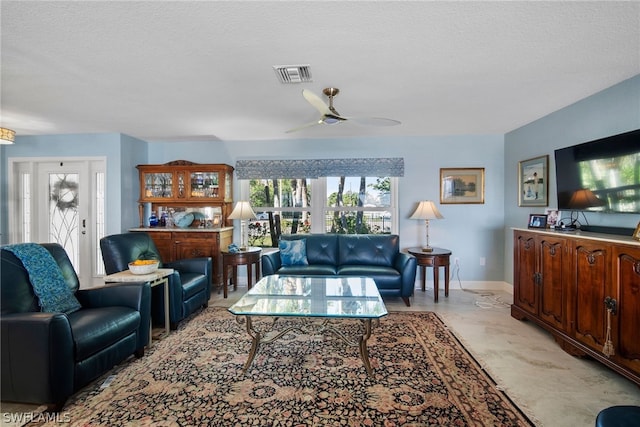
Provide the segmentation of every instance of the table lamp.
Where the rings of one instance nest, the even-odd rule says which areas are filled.
[[[241,245],[239,249],[243,251],[247,249],[245,237],[246,220],[253,219],[257,218],[248,201],[238,201],[234,207],[233,211],[231,213],[228,217],[228,219],[237,219],[241,220]]]
[[[416,219],[425,220],[426,230],[426,245],[422,249],[423,252],[432,252],[433,248],[430,246],[429,237],[429,219],[442,219],[443,217],[435,205],[433,201],[428,200],[426,201],[421,201],[418,206],[414,212],[410,217],[410,219]]]

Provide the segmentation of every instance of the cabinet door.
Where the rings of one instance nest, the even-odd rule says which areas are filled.
[[[195,233],[183,232],[185,233],[176,232],[174,235],[174,239],[176,254],[176,259],[180,259],[206,257],[215,257],[215,253],[212,249],[212,240],[208,233]]]
[[[216,171],[191,171],[189,175],[189,187],[188,196],[190,200],[211,199],[217,199],[221,196],[220,191],[220,174]]]
[[[536,315],[538,311],[537,306],[537,292],[536,245],[535,237],[527,233],[519,233],[515,234],[514,249],[514,304],[518,307],[527,312]]]
[[[611,253],[610,246],[604,242],[588,241],[575,241],[572,278],[573,295],[574,333],[577,340],[597,351],[602,351],[606,336],[606,310],[604,304],[604,300],[608,292],[608,285],[611,281],[611,271],[610,267]]]
[[[143,191],[141,195],[141,200],[150,200],[148,201],[156,200],[160,201],[174,198],[174,177],[172,172],[145,171],[141,172],[141,185],[144,185]]]
[[[609,296],[617,300],[617,314],[612,317],[613,328],[612,340],[616,353],[614,357],[620,364],[628,367],[634,371],[640,373],[640,248],[619,246],[614,249],[616,270],[615,274],[614,287]]]
[[[565,239],[546,236],[540,236],[538,245],[539,251],[538,273],[540,278],[539,283],[539,315],[542,320],[559,329],[565,330],[566,309],[566,292],[562,291],[565,289],[566,283],[563,265],[567,249]]]

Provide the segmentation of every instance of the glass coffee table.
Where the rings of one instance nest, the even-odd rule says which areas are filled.
[[[326,331],[334,334],[349,346],[358,347],[360,355],[368,375],[373,373],[369,360],[367,342],[372,333],[372,329],[380,319],[388,314],[384,304],[373,279],[365,277],[294,277],[271,275],[263,278],[238,301],[228,309],[236,318],[239,323],[245,323],[247,332],[252,338],[252,344],[248,358],[242,372],[248,371],[261,344],[271,343],[292,330],[308,333],[320,334]],[[360,320],[362,325],[361,334],[354,339],[347,337],[340,327],[341,321],[347,319]],[[265,331],[256,328],[252,319],[257,316],[274,318],[271,328]],[[277,318],[298,318],[303,320],[280,329],[277,328]]]

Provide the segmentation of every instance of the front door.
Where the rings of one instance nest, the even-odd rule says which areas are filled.
[[[79,159],[59,160],[44,159],[39,161],[20,162],[15,168],[13,190],[20,196],[12,200],[18,200],[16,228],[22,231],[13,236],[12,242],[41,242],[58,243],[64,247],[84,288],[102,283],[101,277],[104,271],[99,245],[99,239],[104,236],[104,160]]]

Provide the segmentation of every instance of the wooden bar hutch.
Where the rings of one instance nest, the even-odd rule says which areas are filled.
[[[219,285],[222,281],[222,272],[220,250],[232,243],[233,235],[232,221],[227,218],[233,208],[233,167],[225,164],[199,164],[183,160],[178,160],[158,165],[138,165],[140,185],[139,209],[140,227],[129,230],[135,232],[148,232],[159,250],[164,261],[170,262],[180,259],[200,257],[213,257],[213,283]],[[147,217],[151,211],[161,218],[162,210],[174,213],[186,212],[198,217],[189,226],[179,227],[171,224],[171,219],[168,225],[148,226]]]

